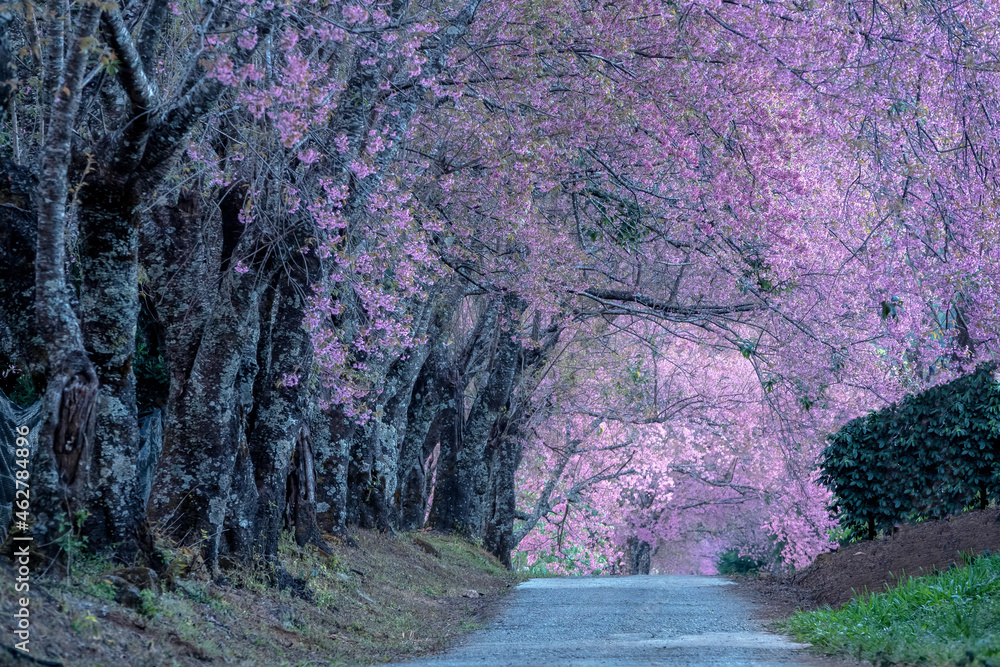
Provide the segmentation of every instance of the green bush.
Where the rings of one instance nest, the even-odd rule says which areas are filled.
[[[731,549],[720,553],[716,564],[719,574],[724,575],[744,575],[756,573],[767,564],[762,560],[753,558],[745,555],[740,555],[739,549]]]
[[[973,373],[915,395],[908,396],[897,404],[854,420],[829,437],[823,455],[820,480],[835,496],[830,510],[838,514],[841,526],[855,538],[873,538],[880,531],[890,530],[899,523],[944,517],[978,505],[983,508],[1000,497],[998,458],[1000,451],[1000,386],[993,379],[994,364],[982,364]]]
[[[716,558],[716,567],[721,575],[740,575],[755,574],[762,570],[775,574],[787,568],[784,560],[783,553],[787,543],[770,534],[762,541],[746,543],[741,546],[734,546],[718,554]]]

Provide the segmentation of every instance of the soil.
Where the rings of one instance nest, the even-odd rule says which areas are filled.
[[[742,589],[748,592],[766,617],[777,619],[786,618],[798,609],[815,609],[825,606],[838,607],[859,594],[883,592],[912,576],[922,576],[963,564],[966,558],[1000,551],[1000,508],[966,512],[947,519],[898,527],[892,534],[875,540],[853,543],[841,547],[835,551],[819,555],[810,566],[790,574],[774,577],[764,575],[756,578],[740,579]]]
[[[493,617],[503,597],[519,580],[482,549],[460,539],[427,533],[395,536],[360,530],[354,536],[359,546],[348,546],[329,536],[333,556],[312,548],[283,547],[282,562],[295,584],[280,590],[239,569],[226,572],[229,583],[215,584],[197,571],[186,573],[151,601],[151,608],[116,603],[105,582],[114,578],[110,572],[77,573],[75,582],[31,572],[31,661],[20,655],[11,646],[16,640],[9,625],[17,604],[13,583],[15,575],[10,566],[0,564],[0,616],[8,620],[1,624],[0,665],[40,664],[141,667],[218,664],[251,666],[372,664],[416,657],[441,650]]]

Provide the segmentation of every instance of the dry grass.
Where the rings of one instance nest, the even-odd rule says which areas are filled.
[[[110,565],[93,560],[78,568],[73,582],[45,580],[36,574],[32,589],[32,653],[41,658],[60,661],[67,665],[200,665],[218,663],[233,665],[311,665],[372,664],[413,657],[441,650],[458,636],[478,626],[498,608],[500,598],[518,579],[488,554],[472,544],[453,537],[422,533],[394,536],[360,530],[357,549],[338,544],[332,557],[310,546],[303,549],[286,539],[280,547],[284,567],[303,584],[298,594],[268,586],[262,575],[246,568],[227,572],[232,585],[218,586],[193,573],[177,580],[172,590],[147,601],[139,611],[113,602],[113,590],[103,582]],[[0,589],[0,613],[9,619],[15,607],[13,585]],[[463,597],[470,590],[478,591],[480,598]],[[12,636],[7,630],[2,643],[10,645]]]

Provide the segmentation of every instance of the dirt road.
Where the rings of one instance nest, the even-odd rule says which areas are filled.
[[[500,617],[483,630],[473,633],[463,644],[443,655],[410,663],[414,667],[449,667],[487,665],[502,667],[537,665],[541,667],[623,667],[659,665],[716,666],[825,665],[788,639],[765,631],[761,622],[752,619],[751,605],[734,593],[732,583],[717,577],[687,576],[636,576],[630,577],[534,579],[523,584],[511,594]]]

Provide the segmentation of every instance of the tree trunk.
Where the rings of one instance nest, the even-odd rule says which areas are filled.
[[[240,563],[252,560],[255,534],[255,521],[259,499],[254,476],[254,469],[245,435],[241,430],[232,434],[237,441],[236,459],[234,463],[233,481],[230,492],[229,510],[225,526],[225,532],[229,552]]]
[[[304,316],[307,305],[305,298],[311,288],[311,276],[318,274],[319,266],[313,266],[311,270],[292,265],[287,273],[283,273],[276,287],[271,312],[261,313],[271,334],[265,339],[268,350],[258,356],[261,367],[261,379],[252,431],[249,437],[250,451],[254,466],[257,491],[259,497],[254,528],[254,556],[272,562],[276,559],[279,538],[285,511],[286,483],[293,454],[304,429],[312,362],[312,347],[310,335],[305,327]],[[308,481],[308,486],[315,486],[313,479]],[[315,504],[315,492],[311,501]]]
[[[245,356],[255,360],[258,307],[267,277],[263,268],[245,273],[227,269],[229,257],[224,248],[244,258],[256,257],[256,242],[238,225],[228,224],[240,207],[233,200],[242,201],[242,191],[234,187],[220,203],[221,215],[201,212],[197,195],[185,194],[174,209],[157,209],[145,235],[154,259],[149,275],[157,290],[158,312],[165,325],[170,384],[162,457],[151,500],[151,514],[170,534],[189,543],[201,543],[206,564],[213,572],[217,571],[220,542],[233,485],[241,429],[233,427],[242,421],[240,388],[254,379],[242,380]]]
[[[230,436],[236,446],[236,456],[224,530],[229,550],[240,562],[248,561],[252,558],[259,498],[255,477],[254,466],[248,440],[250,416],[255,413],[255,388],[261,377],[257,354],[265,337],[260,331],[259,314],[253,312],[244,344],[235,390],[236,408],[230,427]]]
[[[315,460],[313,453],[311,434],[307,426],[303,424],[296,439],[295,453],[290,473],[287,478],[285,511],[286,525],[293,530],[297,544],[302,547],[310,543],[329,553],[330,549],[324,540],[318,527]]]
[[[399,499],[400,529],[411,530],[419,528],[424,524],[431,487],[425,466],[440,438],[439,428],[434,428],[434,424],[440,424],[439,413],[454,402],[452,383],[442,376],[447,372],[446,361],[446,351],[440,341],[431,338],[433,348],[425,362],[414,388],[408,408],[406,429],[400,454]],[[451,424],[455,422],[454,415],[450,415]]]
[[[650,573],[651,561],[651,545],[647,542],[636,537],[632,537],[627,540],[627,545],[629,561],[629,574],[634,575],[647,575]]]
[[[316,467],[317,517],[318,525],[325,531],[342,537],[346,535],[348,490],[348,476],[350,445],[359,427],[355,421],[345,416],[342,406],[334,405],[325,410],[313,406],[310,421],[313,425],[313,450]]]
[[[447,372],[448,351],[444,343],[453,323],[456,310],[464,292],[464,285],[458,283],[436,296],[432,304],[427,332],[427,341],[420,351],[422,364],[407,401],[404,432],[400,442],[397,489],[397,515],[400,528],[410,530],[422,527],[426,514],[429,486],[425,465],[438,441],[437,432],[431,433],[431,427],[440,406],[453,398],[452,383],[443,380],[443,374]]]
[[[494,331],[494,350],[489,366],[488,376],[483,387],[478,393],[461,429],[457,445],[446,457],[446,467],[455,469],[448,479],[439,479],[431,514],[435,527],[442,530],[453,530],[476,537],[482,537],[485,521],[485,499],[489,477],[489,471],[486,456],[487,445],[499,419],[505,411],[520,368],[521,345],[515,338],[513,329],[500,325]],[[502,315],[515,320],[526,306],[522,303],[514,303],[513,297],[503,297]],[[439,471],[443,471],[439,462]]]
[[[100,383],[97,405],[93,466],[96,473],[91,481],[87,504],[91,512],[87,532],[91,547],[100,549],[117,543],[117,556],[123,560],[131,560],[136,551],[136,525],[141,520],[136,483],[136,455],[140,444],[133,364],[139,307],[138,280],[138,230],[133,213],[136,198],[126,185],[107,179],[98,179],[83,186],[79,199],[79,250],[82,279],[80,309],[85,347],[95,365]]]
[[[511,561],[511,552],[517,545],[513,528],[516,515],[516,472],[520,464],[523,446],[522,434],[515,428],[508,428],[496,438],[492,439],[488,449],[489,487],[485,510],[485,524],[483,534],[483,546],[500,560],[509,570],[512,566]]]
[[[407,412],[414,386],[427,354],[427,347],[423,345],[414,348],[403,350],[394,359],[384,374],[383,390],[374,400],[376,418],[367,424],[352,443],[348,481],[347,520],[360,526],[387,530],[399,522],[399,499],[400,453],[404,443],[407,424]],[[414,318],[412,336],[420,339],[427,333],[432,317],[434,303],[441,294],[435,291],[425,302],[416,307],[420,310]]]
[[[449,389],[450,396],[442,402],[428,431],[425,443],[434,443],[440,446],[437,461],[435,486],[427,494],[433,493],[433,500],[427,522],[434,529],[446,532],[459,529],[460,523],[456,513],[457,506],[454,500],[459,494],[458,452],[462,438],[464,407],[464,388],[452,377],[443,377],[437,375],[438,386]]]
[[[440,406],[431,422],[425,443],[431,447],[438,442],[440,447],[437,459],[436,478],[428,522],[435,529],[447,532],[461,529],[460,517],[456,513],[459,506],[456,500],[462,493],[459,471],[459,454],[464,438],[465,416],[465,392],[470,378],[467,372],[472,360],[482,356],[490,357],[489,349],[499,308],[498,299],[492,299],[481,312],[461,352],[449,354],[441,351],[437,369],[431,371],[436,400]]]
[[[68,36],[69,21],[48,21],[44,91],[51,95],[51,106],[47,113],[46,135],[40,159],[41,165],[35,268],[36,314],[39,330],[47,351],[46,421],[40,432],[39,445],[50,453],[58,473],[60,490],[32,484],[36,503],[51,507],[62,507],[71,516],[85,497],[92,445],[98,388],[97,374],[86,353],[66,274],[65,238],[68,200],[68,171],[72,154],[72,135],[79,107],[88,53],[84,46],[96,29],[101,10],[95,5],[86,5],[77,14],[77,33]],[[38,514],[33,529],[38,539],[49,543],[57,526],[54,521],[45,521]],[[57,16],[70,16],[69,0],[53,0],[48,7]],[[40,482],[50,475],[48,470],[35,469],[32,476]]]
[[[232,422],[238,417],[236,408],[236,383],[249,330],[251,317],[260,296],[259,287],[231,272],[224,276],[211,318],[205,329],[192,372],[178,401],[168,407],[171,418],[165,433],[163,454],[154,493],[158,501],[157,514],[160,519],[170,518],[168,527],[176,535],[183,534],[186,542],[201,541],[205,563],[213,573],[217,570],[220,542],[233,478],[238,442],[232,431]]]

